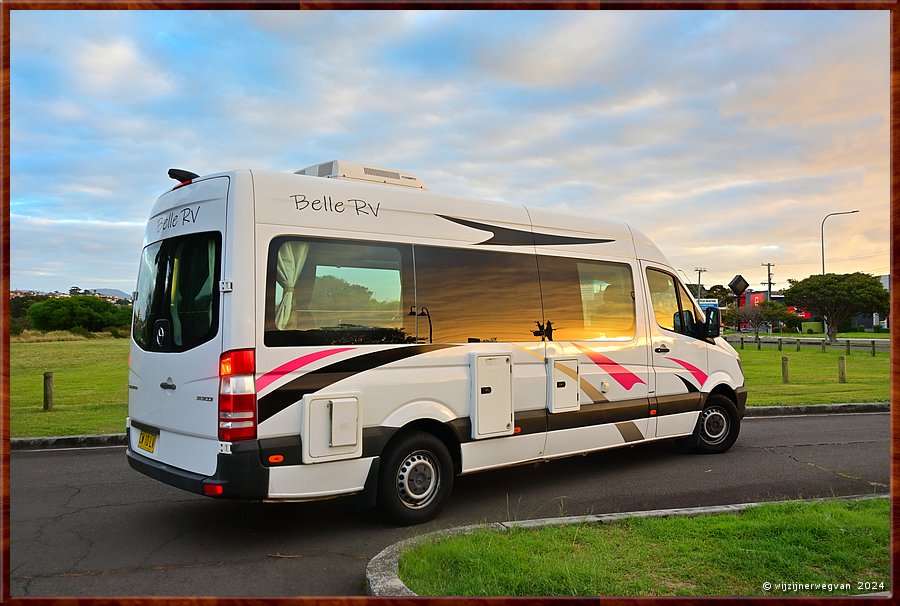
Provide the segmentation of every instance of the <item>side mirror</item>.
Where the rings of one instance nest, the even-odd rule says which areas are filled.
[[[720,336],[721,332],[721,317],[719,308],[715,307],[710,307],[705,310],[706,315],[706,319],[704,327],[704,330],[706,338],[714,338]]]

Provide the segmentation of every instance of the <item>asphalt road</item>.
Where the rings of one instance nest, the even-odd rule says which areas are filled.
[[[393,528],[382,524],[372,512],[358,512],[353,498],[302,504],[271,504],[224,502],[189,494],[148,479],[127,467],[123,448],[17,451],[11,455],[11,596],[219,595],[232,596],[364,595],[366,562],[394,541],[441,528],[483,522],[775,500],[889,492],[889,415],[877,413],[746,419],[738,442],[727,454],[702,456],[677,453],[671,443],[654,444],[458,478],[448,506],[435,522],[412,528]]]

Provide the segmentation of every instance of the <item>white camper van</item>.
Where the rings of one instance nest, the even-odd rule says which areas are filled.
[[[128,461],[133,468],[160,481],[210,497],[262,500],[310,500],[364,492],[394,522],[408,524],[432,519],[446,502],[456,475],[675,437],[699,453],[726,452],[737,438],[747,396],[738,355],[719,335],[719,310],[704,314],[657,247],[627,224],[556,214],[535,208],[461,199],[431,193],[414,174],[334,161],[289,174],[244,170],[202,176],[172,169],[179,184],[156,200],[146,231],[135,296],[129,380]]]

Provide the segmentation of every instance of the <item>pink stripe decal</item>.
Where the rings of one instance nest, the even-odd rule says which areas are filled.
[[[708,375],[698,368],[688,362],[669,357],[667,359],[677,363],[689,371],[702,387],[708,378]]]
[[[596,364],[606,372],[618,383],[628,391],[637,384],[646,384],[641,378],[611,359],[598,352],[576,345],[580,349]]]
[[[290,361],[259,377],[256,382],[257,391],[260,391],[285,375],[295,371],[305,366],[323,358],[343,352],[356,349],[352,347],[346,347],[315,352]]]

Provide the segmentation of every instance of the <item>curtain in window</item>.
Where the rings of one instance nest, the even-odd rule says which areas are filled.
[[[308,256],[309,244],[302,242],[286,242],[279,249],[276,268],[276,281],[284,289],[284,294],[276,312],[275,323],[277,329],[282,330],[289,324],[293,311],[294,288]]]

